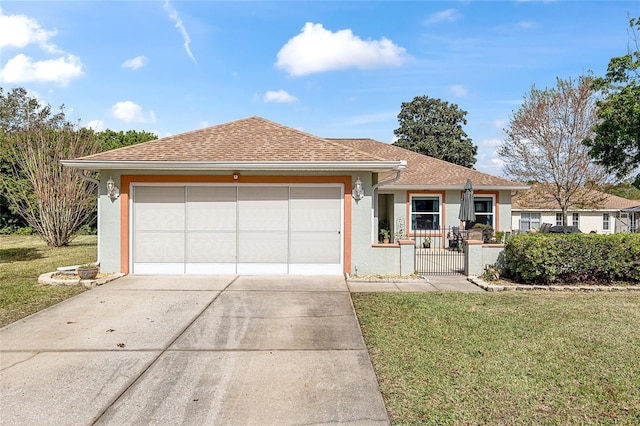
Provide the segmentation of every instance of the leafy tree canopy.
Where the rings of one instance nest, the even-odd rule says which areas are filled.
[[[459,109],[458,105],[425,96],[417,96],[410,102],[403,102],[398,117],[400,127],[393,132],[398,139],[394,145],[425,155],[440,159],[466,167],[472,168],[476,161],[477,148],[461,127],[467,123],[466,118],[467,112]]]
[[[605,189],[607,193],[621,197],[633,200],[640,200],[640,188],[635,187],[632,183],[626,182],[622,182],[610,187],[606,188]]]
[[[636,50],[623,56],[611,58],[605,77],[596,78],[593,82],[593,88],[602,92],[604,98],[597,102],[599,123],[594,127],[595,137],[585,139],[584,144],[589,147],[589,153],[598,163],[604,165],[610,172],[616,172],[618,178],[623,178],[634,172],[640,165],[640,50],[637,34],[640,29],[640,18],[632,18],[629,23],[632,41],[635,45]],[[640,172],[635,180],[640,183]]]
[[[139,143],[157,139],[156,135],[152,133],[144,131],[137,132],[139,131],[130,130],[125,132],[121,131],[118,132],[108,129],[107,130],[97,133],[97,137],[101,142],[102,151],[133,145]]]
[[[81,180],[77,171],[62,167],[59,160],[74,158],[93,153],[156,139],[156,135],[143,131],[116,132],[111,130],[95,133],[92,129],[79,128],[66,120],[63,107],[54,113],[51,107],[42,103],[23,88],[15,88],[5,93],[4,88],[0,87],[0,233],[12,232],[28,224],[39,233],[52,245],[65,245],[80,225],[95,223],[95,187],[86,181]],[[58,190],[54,195],[45,188],[38,187],[39,182],[59,182]]]

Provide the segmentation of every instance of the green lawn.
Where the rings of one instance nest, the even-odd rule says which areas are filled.
[[[465,293],[353,293],[353,300],[392,423],[399,424],[640,424],[640,293],[636,292],[532,292]]]
[[[79,236],[68,247],[56,248],[49,248],[38,236],[0,235],[0,326],[6,325],[68,298],[85,290],[83,286],[44,286],[37,283],[38,276],[43,273],[54,271],[57,267],[94,262],[97,254],[96,243],[96,236]]]

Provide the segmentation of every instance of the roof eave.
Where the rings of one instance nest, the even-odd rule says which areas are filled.
[[[381,189],[408,190],[431,190],[435,191],[460,190],[464,190],[464,184],[456,185],[411,185],[401,184],[399,185],[380,186]],[[500,191],[507,190],[513,191],[526,190],[530,188],[529,186],[515,185],[477,185],[473,184],[473,190],[491,191],[500,190]]]
[[[278,162],[262,161],[234,162],[200,161],[132,161],[118,160],[114,161],[96,160],[61,160],[62,164],[67,167],[89,170],[155,170],[178,171],[206,170],[210,171],[233,170],[276,171],[371,171],[375,172],[401,170],[406,168],[406,161],[402,160],[398,161],[319,161],[297,162]]]

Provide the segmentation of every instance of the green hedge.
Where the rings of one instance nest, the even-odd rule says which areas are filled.
[[[522,283],[535,283],[550,284],[560,282],[566,283],[587,282],[603,283],[607,284],[619,281],[640,282],[640,234],[618,234],[610,235],[584,234],[529,234],[510,237],[506,243],[504,254],[504,272],[506,276]]]

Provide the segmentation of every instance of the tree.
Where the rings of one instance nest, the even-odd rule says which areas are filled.
[[[629,182],[622,182],[614,185],[610,187],[605,188],[607,193],[624,198],[632,200],[640,200],[640,189],[635,186]]]
[[[101,149],[105,151],[117,148],[133,145],[139,143],[157,139],[156,135],[152,133],[144,131],[137,132],[139,131],[130,130],[126,132],[120,131],[118,132],[108,129],[98,133],[97,136],[100,141]]]
[[[11,210],[21,216],[51,246],[57,247],[68,244],[77,229],[95,215],[95,194],[96,184],[82,178],[76,170],[63,167],[59,160],[88,155],[99,151],[99,145],[93,131],[86,129],[78,129],[65,120],[62,108],[58,114],[52,114],[50,107],[41,105],[37,99],[29,97],[23,89],[15,89],[6,96],[0,96],[1,123],[0,138],[0,151],[3,157],[3,174],[0,183],[0,192],[9,203]]]
[[[422,154],[467,167],[472,168],[476,161],[477,147],[462,129],[462,125],[466,125],[466,111],[459,109],[458,105],[423,96],[417,96],[410,102],[403,102],[398,117],[400,127],[393,132],[398,139],[393,145],[398,146]]]
[[[78,129],[66,120],[63,108],[54,114],[51,107],[30,96],[24,88],[15,88],[5,94],[0,86],[0,187],[4,194],[0,198],[0,232],[7,233],[12,232],[28,224],[35,229],[52,245],[64,245],[66,237],[62,238],[56,234],[68,235],[68,231],[60,230],[43,229],[38,221],[40,212],[37,207],[40,202],[53,203],[52,199],[35,198],[33,167],[42,165],[59,164],[59,159],[73,158],[73,152],[90,153],[126,146],[158,138],[153,133],[130,130],[126,132],[107,130],[94,134],[90,129]],[[93,225],[96,216],[95,201],[93,207],[79,216],[85,216],[85,221],[79,225]],[[95,190],[95,185],[81,182],[76,179],[69,182],[83,186],[93,194]],[[39,144],[50,145],[48,156],[34,146]],[[65,188],[66,196],[75,196],[70,188]],[[33,163],[34,157],[43,160],[43,164]],[[30,134],[34,139],[27,141],[23,138]],[[49,214],[56,209],[49,205]],[[54,153],[52,146],[57,146],[58,152]],[[73,176],[79,177],[78,172],[72,172]],[[66,180],[65,174],[57,176]],[[43,169],[36,173],[46,173]],[[32,197],[27,204],[27,196]],[[25,157],[32,154],[30,160]],[[32,170],[24,169],[28,165]],[[56,155],[66,153],[63,157]],[[30,149],[21,150],[25,146]],[[24,220],[29,215],[29,221]],[[48,129],[53,132],[43,131]]]
[[[0,178],[4,181],[9,177],[19,180],[20,176],[11,176],[13,172],[12,165],[14,161],[9,145],[3,136],[8,134],[26,130],[39,124],[45,123],[56,125],[64,121],[64,112],[53,114],[50,107],[42,105],[37,99],[30,97],[24,88],[15,88],[5,95],[2,87],[0,87]],[[5,232],[12,232],[19,228],[27,225],[23,218],[16,214],[6,197],[0,196],[0,231]]]
[[[597,121],[595,101],[595,94],[591,88],[592,77],[580,77],[578,81],[557,79],[557,87],[543,90],[532,87],[531,92],[524,97],[523,104],[511,117],[509,128],[505,130],[505,139],[496,151],[504,160],[504,171],[507,176],[519,182],[540,182],[545,193],[557,201],[559,207],[562,211],[564,224],[567,224],[567,209],[572,206],[582,208],[595,207],[603,201],[602,193],[591,189],[597,189],[609,181],[609,177],[604,168],[594,163],[589,156],[587,147],[581,142],[592,135],[592,129]]]
[[[601,90],[605,97],[597,102],[599,123],[595,125],[594,130],[595,135],[584,140],[585,145],[589,147],[589,154],[609,171],[616,172],[619,179],[627,176],[640,166],[640,75],[638,71],[640,67],[640,49],[637,34],[640,29],[640,18],[630,19],[631,38],[636,50],[620,57],[615,57],[610,60],[605,77],[594,79],[592,86],[594,90]],[[640,188],[640,172],[635,179]]]

